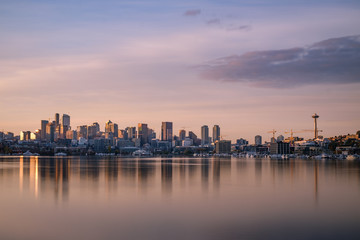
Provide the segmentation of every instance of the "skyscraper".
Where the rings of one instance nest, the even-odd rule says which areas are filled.
[[[62,121],[60,129],[60,134],[61,138],[66,138],[66,133],[69,129],[70,131],[70,116],[66,114],[63,114],[62,119]]]
[[[137,134],[136,127],[127,127],[125,130],[127,131],[128,139],[131,139],[129,140],[136,138],[137,136]]]
[[[262,145],[262,137],[260,135],[256,135],[255,138],[255,145]]]
[[[41,120],[41,140],[46,141],[46,127],[49,122],[50,121],[45,120]]]
[[[70,116],[66,114],[63,114],[62,119],[62,124],[63,126],[70,127]]]
[[[186,136],[186,131],[183,129],[179,131],[179,140],[181,141],[185,140]]]
[[[161,133],[161,140],[163,141],[167,141],[172,142],[173,136],[173,123],[171,122],[162,122]]]
[[[213,140],[214,144],[217,140],[220,140],[220,129],[219,125],[214,125],[213,130]]]
[[[209,129],[207,125],[205,125],[201,127],[201,145],[208,145],[209,143]]]
[[[80,138],[87,138],[87,126],[85,125],[81,125],[83,126],[78,126],[77,129],[77,136],[78,140]]]
[[[105,133],[112,133],[113,138],[114,137],[118,137],[118,125],[115,123],[113,123],[109,120],[110,121],[106,122],[105,127]]]
[[[140,140],[140,144],[141,146],[147,143],[148,143],[148,128],[147,124],[141,123],[139,123],[138,126],[138,137]]]
[[[59,113],[56,113],[55,116],[55,124],[58,125],[60,124],[60,117]]]
[[[46,140],[50,142],[54,142],[55,132],[55,127],[56,123],[55,121],[53,122],[48,122],[46,126]]]

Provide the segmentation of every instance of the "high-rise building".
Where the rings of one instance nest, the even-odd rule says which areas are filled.
[[[208,145],[209,143],[209,129],[207,125],[205,125],[201,127],[201,145]]]
[[[127,131],[128,139],[131,139],[129,140],[137,138],[137,134],[136,127],[127,127],[125,130]]]
[[[100,126],[98,122],[94,122],[92,125],[96,127],[96,132],[100,132]]]
[[[61,125],[57,125],[60,127],[60,138],[66,138],[66,132],[71,129],[70,124],[70,116],[66,114],[63,114],[62,119]]]
[[[161,140],[163,141],[167,141],[172,142],[173,136],[173,123],[171,122],[162,122],[161,133]]]
[[[118,137],[118,125],[115,123],[113,123],[109,120],[110,121],[106,122],[105,127],[105,133],[112,133],[113,137]]]
[[[55,132],[55,125],[56,125],[55,121],[51,122],[47,122],[49,123],[46,125],[46,140],[49,142],[54,142]]]
[[[193,144],[196,146],[200,145],[201,144],[201,140],[199,139],[198,138],[196,134],[191,131],[189,131],[189,138],[193,140]]]
[[[70,116],[66,114],[63,114],[62,119],[62,125],[65,126],[70,127]]]
[[[140,140],[140,145],[142,146],[147,143],[148,143],[148,128],[147,124],[141,123],[139,123],[138,126],[138,137]]]
[[[55,116],[55,124],[58,125],[60,124],[60,117],[59,113],[56,113]]]
[[[185,140],[186,136],[186,131],[183,129],[179,131],[179,140],[181,141]]]
[[[77,139],[77,131],[73,130],[68,130],[66,133],[66,139],[75,140]]]
[[[41,120],[41,140],[46,141],[46,127],[49,122],[50,121],[45,120]]]
[[[262,136],[258,135],[256,135],[255,138],[255,145],[262,145]]]
[[[156,139],[156,134],[154,130],[149,128],[148,131],[148,143],[150,143],[152,139]]]
[[[31,138],[31,132],[29,131],[21,131],[20,134],[20,140],[23,141],[29,141]]]
[[[77,139],[83,138],[86,139],[87,137],[87,125],[81,125],[83,126],[78,126],[77,129]]]
[[[93,125],[88,125],[87,128],[87,139],[94,139],[96,137],[98,130],[97,132],[98,126],[95,124],[91,124]]]
[[[213,138],[212,140],[214,143],[218,140],[220,140],[220,129],[219,125],[214,125],[213,130]]]

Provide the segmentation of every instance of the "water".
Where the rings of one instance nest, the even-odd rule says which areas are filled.
[[[1,157],[0,162],[0,239],[170,239],[360,239],[360,161],[272,160],[266,159],[204,158],[154,158],[148,159],[120,158],[91,158],[69,157],[46,158],[42,157]]]

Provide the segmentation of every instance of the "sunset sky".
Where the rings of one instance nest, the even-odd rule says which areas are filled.
[[[272,135],[266,132],[275,129],[281,134],[288,130],[313,129],[312,113],[320,114],[319,125],[325,137],[356,132],[360,127],[360,1],[340,0],[276,0],[272,1],[260,0],[194,0],[190,1],[140,0],[123,1],[107,0],[50,1],[42,0],[0,0],[0,131],[11,131],[17,134],[22,130],[34,130],[40,128],[40,120],[54,117],[55,112],[70,114],[72,128],[98,121],[103,131],[107,119],[117,123],[121,129],[141,122],[146,123],[160,135],[161,121],[174,121],[174,134],[183,127],[196,133],[200,138],[200,126],[207,124],[211,129],[214,124],[220,125],[224,139],[246,138],[253,144],[255,135],[262,135],[264,140],[268,140]],[[300,133],[301,137],[312,137],[311,133]]]

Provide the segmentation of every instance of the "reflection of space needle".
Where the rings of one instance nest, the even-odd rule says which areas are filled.
[[[318,201],[318,163],[315,163],[314,172],[314,188],[315,202],[317,205]]]

